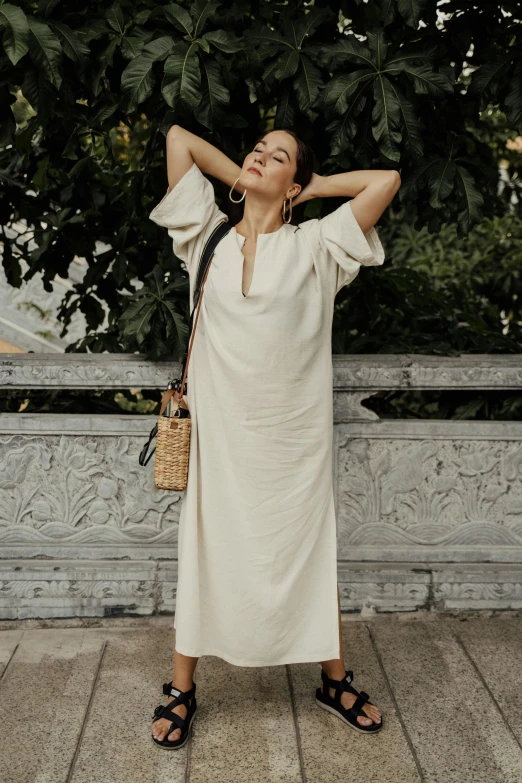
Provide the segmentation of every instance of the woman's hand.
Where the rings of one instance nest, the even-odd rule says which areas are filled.
[[[305,188],[300,191],[296,197],[292,198],[292,206],[295,206],[300,203],[318,197],[320,192],[321,184],[326,178],[318,174],[313,173],[309,183]]]

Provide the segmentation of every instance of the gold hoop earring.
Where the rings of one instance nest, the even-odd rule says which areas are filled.
[[[232,199],[232,193],[234,189],[236,184],[238,181],[240,177],[238,177],[233,184],[229,192],[229,199],[234,203],[239,203],[245,198],[246,192],[246,188],[243,195],[239,200]]]
[[[287,199],[284,200],[283,205],[282,214],[283,222],[288,224],[291,220],[292,216],[292,197],[290,197],[290,215],[287,221],[285,218],[286,206],[285,206]]]

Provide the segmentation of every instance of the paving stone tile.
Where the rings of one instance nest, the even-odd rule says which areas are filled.
[[[174,644],[173,620],[169,617],[153,623],[147,628],[126,628],[90,632],[103,634],[107,641],[103,663],[70,783],[180,783],[184,781],[190,745],[190,741],[183,748],[173,751],[164,750],[156,746],[151,739],[151,720],[155,706],[168,700],[161,692],[163,682],[172,681],[172,664]]]
[[[285,666],[263,667],[240,667],[230,664],[215,656],[202,656],[198,662],[196,672],[198,711],[194,724],[194,738],[190,769],[190,783],[290,783],[302,783],[293,715]]]
[[[50,630],[32,630],[25,632],[0,686],[0,757],[2,761],[1,783],[59,783],[65,781],[74,755],[99,662],[103,640],[83,630],[71,629],[54,629]],[[14,640],[7,638],[7,647]]]
[[[402,624],[392,623],[374,623],[372,630],[407,731],[414,747],[427,783],[519,783],[522,779],[522,754],[518,745],[505,725],[487,691],[454,636],[450,625],[438,622]],[[498,646],[498,655],[502,655],[502,648]]]
[[[521,745],[522,745],[522,617],[509,617],[498,615],[489,619],[486,625],[480,618],[467,621],[453,622],[452,627],[455,633],[462,642],[467,653],[472,659],[499,706],[502,713]]]
[[[8,664],[16,650],[17,647],[23,635],[23,631],[13,630],[8,630],[4,631],[0,631],[0,677],[2,677]]]
[[[315,689],[321,685],[321,663],[291,664],[292,679],[294,686],[300,736],[307,783],[372,783],[419,783],[420,778],[397,716],[367,629],[364,624],[343,622],[343,648],[345,667],[354,671],[354,686],[369,693],[372,702],[380,707],[385,725],[379,734],[371,736],[361,734],[333,715],[321,709],[315,702]]]

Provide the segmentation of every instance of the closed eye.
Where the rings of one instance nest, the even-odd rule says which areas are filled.
[[[274,159],[280,162],[284,162],[283,160],[278,158],[274,156]],[[254,151],[262,152],[264,150],[256,149]]]

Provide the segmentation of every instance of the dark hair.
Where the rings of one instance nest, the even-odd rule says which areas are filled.
[[[296,171],[294,175],[294,181],[301,186],[302,191],[308,185],[313,173],[313,164],[314,158],[313,153],[309,146],[297,136],[293,130],[285,128],[275,128],[272,130],[280,130],[289,134],[295,139],[297,146],[296,167]],[[223,196],[222,201],[221,208],[229,218],[232,225],[234,225],[240,221],[242,217],[244,208],[244,202],[236,203],[231,202],[228,196],[228,187],[227,189],[227,195]],[[254,147],[271,131],[266,131],[255,139],[253,146]],[[296,209],[299,210],[304,206],[300,203]],[[237,198],[237,192],[234,197]]]

